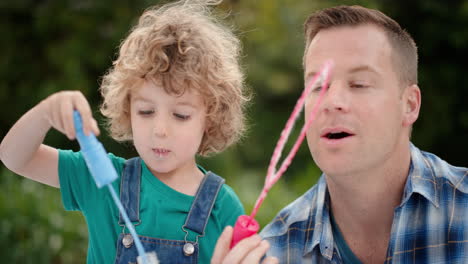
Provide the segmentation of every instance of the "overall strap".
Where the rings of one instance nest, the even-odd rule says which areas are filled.
[[[140,222],[139,214],[140,196],[141,167],[141,159],[138,157],[128,159],[125,163],[121,178],[120,195],[120,199],[123,206],[128,215],[130,221],[135,222]],[[125,223],[121,214],[119,214],[119,225],[124,225]]]
[[[185,223],[182,229],[187,228],[203,236],[205,228],[214,205],[219,191],[224,183],[224,179],[217,175],[211,172],[207,172],[203,180],[198,189]]]

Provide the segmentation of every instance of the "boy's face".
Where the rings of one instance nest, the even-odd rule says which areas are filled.
[[[406,87],[403,91],[392,62],[392,49],[384,33],[377,27],[370,25],[362,25],[353,27],[340,27],[320,31],[313,40],[306,53],[306,82],[311,80],[312,73],[317,72],[322,64],[330,58],[335,62],[331,73],[329,86],[315,120],[307,133],[307,139],[310,151],[317,165],[328,175],[349,175],[370,172],[377,168],[387,165],[392,166],[398,158],[409,147],[409,127],[416,120],[419,109],[419,90],[416,85]],[[306,118],[315,103],[319,93],[314,90],[306,103]]]
[[[132,131],[134,144],[137,151],[146,164],[155,175],[162,177],[165,175],[173,175],[179,173],[190,173],[191,170],[197,170],[195,158],[203,137],[205,128],[206,112],[202,97],[191,90],[187,90],[182,96],[177,96],[167,94],[162,87],[152,82],[146,81],[141,86],[132,92],[130,101],[131,121]]]

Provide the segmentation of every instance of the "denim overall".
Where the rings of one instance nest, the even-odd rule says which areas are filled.
[[[185,224],[181,227],[181,231],[186,233],[184,240],[171,240],[140,236],[139,237],[144,248],[145,252],[155,251],[158,259],[161,264],[175,263],[179,264],[186,263],[198,263],[199,247],[197,238],[202,237],[212,209],[219,191],[225,180],[211,172],[207,172],[198,189],[186,219]],[[141,159],[137,157],[126,161],[121,179],[120,198],[123,205],[131,221],[136,225],[142,223],[139,214],[140,186],[141,174]],[[132,264],[137,262],[138,253],[132,237],[129,233],[125,233],[125,225],[121,214],[119,218],[119,223],[123,228],[123,232],[119,236],[117,243],[117,250],[115,264]],[[195,241],[187,241],[188,231],[185,229],[189,229],[197,233]]]

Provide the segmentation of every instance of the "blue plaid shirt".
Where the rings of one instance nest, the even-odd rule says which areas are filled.
[[[422,152],[411,144],[411,162],[410,171],[400,206],[395,209],[392,230],[385,263],[439,263],[464,264],[468,263],[468,169],[450,165],[433,154]],[[265,227],[260,235],[270,242],[271,247],[267,255],[279,258],[280,263],[343,263],[334,240],[330,218],[329,196],[325,179],[323,174],[318,183],[302,196],[282,210],[269,225]]]

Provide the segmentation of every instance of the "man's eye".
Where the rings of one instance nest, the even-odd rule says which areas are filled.
[[[322,89],[328,88],[328,84],[327,86],[323,86],[325,85],[318,83],[320,84],[316,84],[318,85],[312,87],[312,91],[310,92],[318,92],[322,91]]]
[[[190,115],[186,115],[177,113],[172,114],[178,119],[183,120],[188,120],[190,117]]]
[[[139,110],[138,113],[139,115],[144,116],[148,116],[153,114],[154,112],[154,110]]]
[[[369,86],[370,85],[357,83],[352,83],[350,86],[353,88],[368,88]]]
[[[318,92],[322,90],[322,86],[316,86],[312,88],[312,92]]]

